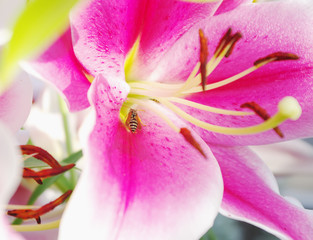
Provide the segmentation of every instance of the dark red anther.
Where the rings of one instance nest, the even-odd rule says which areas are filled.
[[[248,102],[243,104],[239,107],[244,108],[248,108],[252,110],[265,121],[271,118],[271,116],[267,113],[268,112],[256,103],[254,102]],[[279,137],[283,138],[284,136],[279,127],[276,127],[272,129],[277,133]]]
[[[215,55],[220,55],[224,49],[228,46],[229,46],[229,49],[225,55],[225,57],[229,57],[231,54],[235,46],[239,39],[241,39],[242,35],[240,32],[236,32],[236,33],[232,35],[232,30],[230,27],[220,40],[215,52]]]
[[[276,52],[271,54],[270,54],[265,57],[259,59],[254,62],[254,66],[257,66],[264,63],[268,61],[276,61],[291,60],[295,60],[299,59],[299,55],[298,57],[296,54],[284,52]]]
[[[28,177],[26,176],[34,175],[37,173],[33,170],[29,168],[24,168],[23,171],[23,177],[26,178]],[[39,184],[43,184],[43,183],[40,177],[33,176],[35,177],[31,177]]]
[[[74,164],[70,164],[56,168],[46,169],[36,172],[31,169],[27,168],[24,168],[23,177],[26,178],[32,178],[41,185],[42,183],[43,182],[39,183],[37,180],[41,178],[46,178],[61,174],[62,173],[74,167],[76,165]]]
[[[231,45],[230,48],[225,55],[226,58],[230,56],[233,51],[233,50],[235,46],[239,39],[240,40],[242,38],[242,34],[240,32],[236,32],[232,37],[230,41]]]
[[[229,41],[229,40],[231,36],[232,29],[230,28],[229,27],[227,31],[220,40],[218,44],[214,54],[217,55],[219,55],[225,47]]]
[[[202,29],[199,29],[200,48],[200,70],[202,87],[203,91],[205,91],[206,79],[206,69],[208,54],[208,41],[204,34]]]
[[[21,149],[23,155],[33,155],[34,158],[35,158],[44,162],[53,168],[57,168],[62,166],[59,163],[53,156],[43,149],[39,147],[31,145],[20,145],[20,149]],[[34,155],[32,154],[36,154]]]
[[[41,222],[41,221],[40,217],[48,212],[52,211],[53,209],[61,204],[71,195],[72,191],[73,190],[69,190],[66,192],[58,198],[56,200],[52,201],[38,209],[25,209],[9,210],[7,213],[8,215],[26,220],[26,219],[30,219],[34,218],[37,222],[39,225]]]
[[[199,143],[195,140],[190,131],[186,128],[181,128],[180,131],[180,133],[184,136],[185,140],[191,144],[203,157],[207,158],[207,157],[201,147]]]

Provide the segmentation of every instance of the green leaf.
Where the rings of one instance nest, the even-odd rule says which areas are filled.
[[[24,162],[24,167],[31,168],[37,168],[48,167],[50,166],[45,163],[33,157],[30,158],[26,159]]]
[[[72,154],[68,157],[60,162],[62,163],[60,164],[64,165],[68,164],[75,163],[81,158],[83,154],[82,155],[82,150],[80,150]]]
[[[43,184],[37,186],[36,188],[31,195],[27,203],[27,205],[33,205],[35,202],[43,192],[47,189],[58,180],[61,176],[62,175],[58,175],[58,176],[51,177],[43,180]]]
[[[0,74],[0,89],[4,89],[12,77],[19,61],[39,53],[61,35],[66,29],[69,23],[68,16],[71,9],[79,0],[35,0],[29,2],[17,21],[13,30],[13,34],[10,41],[3,51],[3,57],[1,61]]]
[[[24,161],[24,167],[31,168],[37,168],[50,167],[47,164],[33,157],[30,157]],[[74,153],[65,159],[60,162],[62,164],[60,165],[65,165],[73,163],[76,163],[82,156],[82,152],[81,150]]]
[[[208,231],[205,235],[200,238],[200,240],[217,240],[217,238],[212,229],[208,230]]]

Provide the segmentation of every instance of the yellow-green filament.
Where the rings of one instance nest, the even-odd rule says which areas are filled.
[[[242,116],[252,115],[255,113],[250,112],[238,111],[221,109],[219,108],[212,107],[194,102],[184,99],[175,97],[170,97],[165,99],[170,100],[168,101],[179,103],[188,106],[202,110],[214,113],[227,115]]]
[[[207,70],[206,76],[209,76],[219,64],[225,56],[232,46],[235,40],[236,39],[232,39],[228,44],[219,55],[214,55],[206,66]],[[221,45],[217,52],[219,52],[221,47],[224,45]]]
[[[193,117],[182,110],[173,104],[166,100],[158,99],[162,104],[170,109],[178,115],[187,121],[197,126],[210,131],[223,134],[232,135],[243,135],[254,134],[266,131],[272,129],[276,127],[283,122],[288,119],[297,119],[301,114],[301,108],[298,103],[293,97],[288,97],[281,100],[278,107],[279,111],[271,118],[264,122],[260,124],[248,127],[236,128],[218,126],[201,121]]]
[[[60,220],[57,220],[55,221],[43,224],[25,225],[11,225],[11,226],[15,231],[22,232],[26,232],[41,231],[53,229],[58,228],[60,224]]]
[[[201,63],[199,62],[197,62],[196,66],[194,68],[188,78],[183,85],[179,90],[179,92],[183,92],[184,90],[188,90],[193,87],[201,83],[199,82],[198,84],[198,82],[194,80],[196,76],[199,71]]]
[[[205,91],[215,89],[229,84],[240,79],[245,76],[256,70],[259,67],[253,66],[231,77],[221,81],[214,83],[205,85]],[[197,86],[190,90],[184,92],[184,94],[189,94],[193,93],[202,92],[203,91],[201,86]]]

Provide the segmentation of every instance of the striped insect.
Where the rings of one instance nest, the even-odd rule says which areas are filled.
[[[141,120],[140,119],[136,110],[131,108],[129,112],[125,123],[127,128],[133,133],[135,133],[142,128]]]

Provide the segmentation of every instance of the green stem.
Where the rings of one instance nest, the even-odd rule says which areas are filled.
[[[68,112],[65,103],[61,97],[59,96],[58,95],[59,106],[62,117],[63,124],[66,141],[66,147],[68,155],[71,155],[72,153],[72,145],[71,138],[68,121]]]
[[[199,240],[217,240],[217,238],[212,229],[211,229]]]
[[[58,97],[59,105],[62,117],[64,130],[66,140],[66,144],[67,154],[70,156],[73,152],[71,138],[70,130],[69,128],[68,113],[66,105],[62,98],[59,95]],[[73,190],[75,186],[77,181],[77,177],[76,173],[74,169],[73,169],[69,171],[70,177],[69,181],[70,181],[71,187]]]

